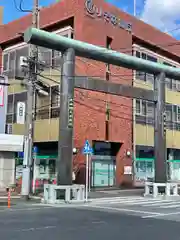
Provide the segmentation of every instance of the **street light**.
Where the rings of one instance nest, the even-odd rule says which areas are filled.
[[[77,148],[74,147],[73,150],[73,156],[75,153],[76,155],[78,151]]]

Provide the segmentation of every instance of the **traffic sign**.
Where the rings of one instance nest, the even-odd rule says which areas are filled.
[[[89,141],[87,140],[86,140],[83,150],[83,154],[87,155],[88,154],[92,154],[93,152],[93,150],[91,146],[90,145]]]
[[[33,153],[37,153],[36,154],[38,153],[38,148],[39,147],[35,146],[33,148]]]
[[[23,158],[24,156],[24,152],[18,152],[18,158]]]

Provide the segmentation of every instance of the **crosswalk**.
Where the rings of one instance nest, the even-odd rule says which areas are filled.
[[[127,206],[137,207],[156,208],[168,209],[173,208],[180,208],[180,199],[172,200],[160,199],[156,199],[140,197],[135,197],[129,196],[127,197],[113,197],[115,198],[110,197],[106,198],[90,199],[90,200],[89,204],[93,206],[93,205],[97,206],[102,205],[110,205]]]

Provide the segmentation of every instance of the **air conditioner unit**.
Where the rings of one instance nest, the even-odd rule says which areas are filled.
[[[12,124],[6,124],[6,134],[12,134]]]

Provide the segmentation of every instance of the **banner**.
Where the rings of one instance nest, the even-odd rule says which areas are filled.
[[[26,106],[24,102],[18,102],[17,105],[17,124],[24,124],[25,122],[25,110]]]

